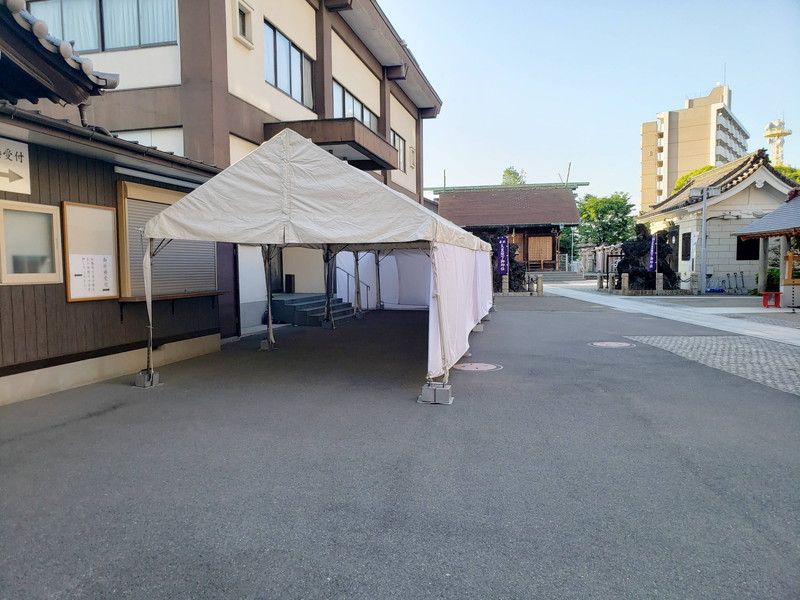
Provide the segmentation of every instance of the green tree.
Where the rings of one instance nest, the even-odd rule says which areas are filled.
[[[673,193],[683,188],[690,179],[700,174],[709,171],[715,167],[708,165],[703,167],[686,174],[677,179],[673,189]]]
[[[773,167],[789,180],[794,181],[798,185],[800,185],[800,170],[788,165],[773,165]]]
[[[518,185],[525,184],[525,180],[526,174],[524,170],[517,170],[514,166],[510,166],[503,171],[502,180],[502,185]]]
[[[635,236],[635,224],[631,212],[634,208],[627,193],[621,192],[616,192],[606,197],[599,197],[588,194],[578,201],[578,209],[580,221],[577,231],[578,238],[583,242],[596,245],[611,244],[631,239]]]

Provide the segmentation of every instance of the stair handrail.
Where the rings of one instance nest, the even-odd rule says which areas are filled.
[[[351,301],[350,297],[349,282],[351,278],[355,281],[355,276],[347,271],[347,270],[337,265],[336,269],[341,271],[347,275],[347,302]],[[371,286],[362,280],[358,280],[360,284],[366,287],[366,294],[367,300],[366,304],[369,308],[369,292],[371,290]],[[354,309],[355,312],[355,306]]]

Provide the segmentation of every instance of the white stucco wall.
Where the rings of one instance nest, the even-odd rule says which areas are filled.
[[[295,274],[295,293],[325,293],[324,274],[324,264],[321,250],[304,248],[284,248],[283,253],[283,274]]]
[[[340,37],[334,32],[332,36],[331,54],[333,78],[346,88],[359,100],[363,103],[375,114],[380,116],[380,81]]]
[[[231,135],[230,134],[229,138],[230,163],[233,164],[257,148],[258,145],[243,139],[237,136]]]
[[[247,0],[248,5],[254,9],[250,16],[252,27],[252,44],[244,44],[236,38],[235,29],[238,6],[238,0],[226,0],[228,68],[228,85],[230,93],[278,119],[287,121],[313,119],[318,118],[314,112],[265,81],[264,60],[264,23],[265,19],[284,34],[299,48],[313,60],[316,56],[316,13],[306,0]]]
[[[390,172],[391,181],[414,193],[417,193],[417,180],[416,166],[413,159],[416,153],[417,142],[416,137],[416,118],[392,95],[390,99],[390,118],[391,128],[406,141],[406,173],[396,169]]]
[[[736,260],[737,238],[730,233],[741,229],[761,215],[772,211],[782,204],[789,189],[784,185],[778,189],[767,181],[773,176],[762,169],[749,178],[749,184],[708,201],[706,208],[706,255],[707,272],[712,274],[710,287],[737,287],[751,289],[756,287],[756,274],[758,270],[758,260]],[[650,222],[652,232],[666,228],[666,220],[672,220],[679,228],[679,240],[686,232],[691,234],[692,246],[689,260],[679,260],[678,272],[682,280],[688,280],[692,273],[699,273],[701,260],[702,205],[692,205],[690,213],[681,212],[664,215],[662,220]],[[684,281],[681,286],[688,289],[689,281]],[[679,258],[682,253],[680,246],[677,250]]]
[[[123,139],[130,141],[137,142],[143,145],[156,147],[160,150],[173,153],[179,156],[184,156],[184,140],[182,128],[167,128],[163,129],[157,129],[126,131],[115,131],[114,133]]]
[[[165,86],[181,84],[180,49],[177,44],[157,47],[86,54],[81,55],[92,60],[95,70],[110,73],[120,74],[120,81],[117,90],[123,90]]]

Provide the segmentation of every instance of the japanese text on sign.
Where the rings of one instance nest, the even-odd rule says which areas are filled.
[[[498,245],[497,248],[497,266],[496,268],[497,274],[504,275],[508,274],[509,270],[509,247],[508,238],[505,236],[501,236],[497,238]]]
[[[30,165],[28,153],[28,145],[12,140],[0,138],[0,191],[4,191],[23,194],[30,194]]]

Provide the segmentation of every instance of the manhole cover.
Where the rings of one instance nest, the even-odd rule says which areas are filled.
[[[625,348],[634,347],[636,344],[621,342],[593,342],[588,345],[598,347],[605,348]]]
[[[464,371],[495,371],[500,370],[503,368],[501,365],[497,365],[488,363],[458,363],[451,368]]]

